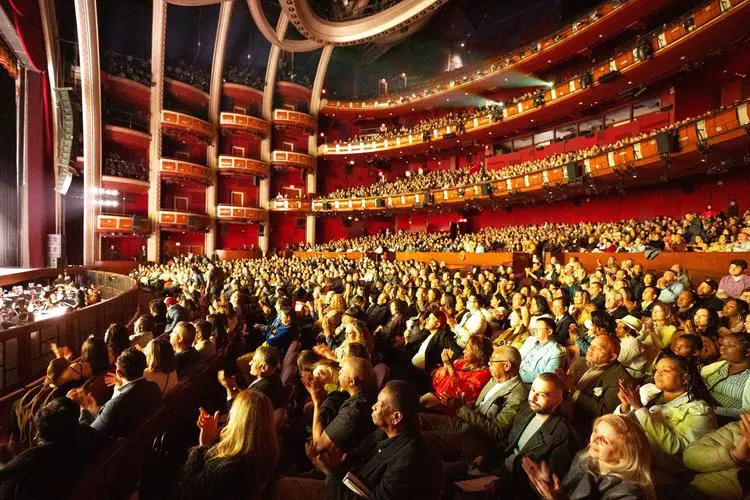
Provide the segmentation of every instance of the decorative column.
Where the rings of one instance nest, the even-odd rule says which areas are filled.
[[[281,51],[279,45],[273,44],[270,50],[265,79],[262,108],[262,118],[270,124],[273,119],[273,102],[279,58]],[[269,223],[270,183],[271,168],[269,171],[269,177],[261,180],[259,188],[259,206],[267,211],[262,236],[259,231],[258,246],[264,255],[268,252],[270,227]],[[269,165],[271,161],[271,153],[272,137],[270,132],[261,142],[260,149],[260,159]],[[284,39],[288,25],[288,17],[283,11],[279,18],[276,29],[276,35],[279,40]]]
[[[92,266],[99,260],[100,252],[98,237],[96,230],[98,208],[95,203],[96,191],[100,186],[102,156],[101,151],[102,133],[101,110],[101,94],[98,39],[98,22],[96,6],[96,0],[74,0],[79,48],[83,118],[84,191],[83,244],[83,265]]]
[[[234,2],[222,2],[220,9],[214,49],[211,73],[209,109],[209,119],[214,131],[214,142],[207,147],[207,165],[211,173],[211,184],[206,191],[206,211],[210,219],[210,230],[205,234],[204,247],[205,254],[211,255],[216,251],[217,233],[217,172],[219,143],[218,142],[218,128],[223,87],[223,70],[226,41]]]
[[[160,238],[159,215],[161,208],[161,181],[159,167],[162,143],[161,138],[161,115],[163,104],[165,44],[167,5],[166,0],[153,0],[152,21],[152,33],[151,66],[152,80],[150,110],[150,128],[151,142],[149,152],[149,179],[150,185],[148,193],[148,214],[151,224],[151,232],[147,246],[147,257],[149,261],[160,262]]]
[[[311,99],[309,110],[315,124],[312,134],[308,138],[308,154],[314,157],[318,157],[318,117],[322,102],[322,91],[328,66],[333,50],[333,45],[327,45],[322,49],[312,90]],[[306,244],[315,244],[316,234],[316,217],[311,211],[306,218]],[[307,173],[307,194],[312,195],[317,194],[317,175],[318,165],[316,161],[314,170]]]

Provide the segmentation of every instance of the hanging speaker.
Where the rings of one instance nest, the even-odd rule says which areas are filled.
[[[258,237],[265,237],[265,225],[266,224],[262,223],[258,225]]]

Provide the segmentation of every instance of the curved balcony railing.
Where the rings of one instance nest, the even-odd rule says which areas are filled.
[[[598,154],[577,162],[576,171],[581,173],[573,178],[569,178],[568,165],[546,169],[503,179],[491,180],[476,184],[431,190],[423,192],[349,199],[317,199],[312,201],[312,211],[317,212],[341,212],[423,208],[429,205],[446,205],[493,199],[508,199],[513,200],[514,196],[547,193],[550,189],[572,184],[582,185],[582,179],[612,176],[638,175],[639,170],[661,164],[662,158],[673,154],[677,156],[707,149],[714,143],[727,143],[746,136],[750,126],[750,117],[747,101],[734,107],[716,112],[705,118],[697,119],[676,129],[673,134],[663,132],[640,141]],[[692,173],[697,168],[695,162],[684,162],[681,173]],[[670,171],[673,175],[681,172],[674,164]]]
[[[273,113],[273,124],[277,126],[290,127],[298,128],[308,132],[315,130],[315,122],[313,117],[308,114],[296,111],[284,109],[276,109]]]
[[[222,112],[220,115],[220,127],[224,133],[237,133],[246,134],[263,138],[268,136],[269,129],[268,122],[259,118],[243,114],[230,112]]]
[[[625,75],[652,77],[666,74],[684,64],[684,56],[666,57],[671,50],[681,48],[685,54],[687,41],[695,41],[689,48],[700,50],[702,54],[708,49],[703,42],[707,41],[706,34],[712,26],[722,25],[712,32],[711,44],[732,39],[732,32],[747,22],[750,0],[710,0],[692,11],[678,21],[656,30],[633,45],[621,51],[613,58],[593,68],[584,75],[556,85],[542,94],[502,107],[502,113],[491,112],[464,122],[461,131],[457,123],[420,133],[416,133],[378,141],[321,145],[318,150],[319,156],[327,156],[392,152],[399,155],[406,148],[426,147],[442,140],[456,140],[455,134],[460,133],[465,141],[481,132],[496,131],[501,133],[506,129],[521,126],[541,111],[550,119],[558,108],[560,113],[569,111],[568,107],[553,108],[556,104],[570,103],[573,98],[580,99],[579,105],[600,97],[604,98],[627,86]],[[685,18],[692,18],[693,22],[688,29]],[[641,54],[640,47],[653,55]],[[659,62],[652,61],[652,57],[661,57]],[[648,76],[645,72],[652,69],[653,73]]]
[[[275,165],[289,166],[301,168],[308,170],[314,170],[316,163],[315,159],[313,156],[297,152],[284,151],[280,150],[276,150],[272,152],[272,164]]]
[[[161,119],[162,128],[167,132],[174,132],[184,135],[191,135],[203,140],[211,140],[214,135],[213,127],[208,122],[192,116],[182,113],[164,109],[166,110],[162,110]]]
[[[269,165],[259,160],[246,158],[237,157],[226,155],[221,155],[218,159],[218,174],[223,175],[237,175],[242,176],[269,177]]]
[[[150,231],[150,226],[148,218],[135,215],[123,215],[99,214],[97,217],[97,232],[103,233],[124,234],[148,234]]]
[[[310,200],[288,199],[272,199],[270,205],[271,210],[277,212],[306,212],[310,211],[312,207],[312,203]]]
[[[159,162],[159,171],[163,179],[168,180],[173,180],[179,182],[186,182],[201,185],[212,185],[211,171],[205,166],[177,159],[163,158]]]
[[[191,231],[207,232],[210,227],[211,220],[208,215],[195,213],[166,210],[159,211],[159,222],[161,230],[174,231],[186,230]]]
[[[217,218],[220,222],[247,223],[253,223],[264,222],[266,219],[266,210],[260,208],[236,206],[227,204],[217,204]]]
[[[394,110],[401,106],[413,107],[422,101],[436,97],[443,97],[453,92],[467,90],[485,82],[489,85],[501,74],[510,71],[538,71],[551,61],[555,64],[593,43],[599,42],[614,35],[623,28],[663,7],[666,2],[654,2],[650,0],[610,0],[596,7],[561,29],[511,52],[498,55],[473,65],[410,85],[405,90],[382,97],[365,100],[332,100],[324,103],[323,113],[340,112],[358,112],[380,110]],[[396,79],[392,84],[403,85],[403,79]]]

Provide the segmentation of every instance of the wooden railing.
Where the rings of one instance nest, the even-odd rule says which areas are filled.
[[[284,211],[293,212],[306,211],[310,211],[313,203],[309,200],[285,199],[273,199],[271,202],[271,210],[283,212]]]
[[[218,173],[223,174],[240,175],[262,177],[268,177],[269,173],[269,165],[259,160],[246,158],[237,157],[226,155],[221,155],[218,159]]]
[[[680,127],[671,134],[664,133],[590,157],[576,163],[580,165],[581,173],[591,178],[608,176],[630,171],[637,173],[638,169],[661,162],[664,155],[675,154],[696,150],[702,142],[713,144],[730,141],[746,135],[745,128],[750,125],[748,102],[744,102],[736,106],[693,121]],[[468,201],[507,198],[520,193],[542,192],[546,188],[570,183],[565,165],[499,180],[491,180],[469,186],[432,190],[426,192],[348,199],[314,199],[312,205],[313,212],[337,211],[341,212],[412,208],[419,208],[425,205],[446,205]],[[672,145],[677,151],[672,151]]]
[[[266,219],[266,210],[260,208],[236,206],[225,204],[219,204],[217,207],[217,218],[220,220],[235,222],[245,222],[249,223],[264,222]]]
[[[627,47],[606,62],[590,69],[591,80],[588,85],[584,85],[583,78],[579,77],[558,84],[541,94],[541,104],[537,103],[538,96],[534,96],[502,108],[502,112],[496,115],[488,114],[471,119],[463,123],[463,133],[470,133],[491,128],[507,121],[519,118],[588,90],[605,84],[598,79],[610,74],[625,74],[632,69],[648,62],[639,56],[637,48],[646,43],[655,56],[669,50],[695,34],[709,28],[718,20],[750,5],[750,0],[710,0],[678,20],[653,32],[647,37],[642,37],[636,45]],[[361,154],[390,151],[401,151],[410,147],[442,139],[457,132],[456,123],[447,126],[429,130],[425,138],[417,133],[376,141],[320,145],[318,152],[318,156]],[[694,20],[693,28],[687,29],[684,20],[688,17]],[[657,68],[665,67],[654,62]],[[731,4],[731,8],[724,8],[726,4]]]
[[[201,231],[203,232],[208,231],[211,220],[209,216],[205,214],[164,210],[159,211],[159,223],[162,229]]]
[[[148,218],[134,215],[122,215],[100,214],[97,217],[97,232],[106,233],[125,233],[142,234],[150,232],[150,226]]]
[[[161,158],[159,162],[159,171],[163,178],[173,178],[190,181],[200,184],[208,185],[212,184],[211,173],[206,166],[186,161],[170,158]]]
[[[281,109],[275,109],[273,113],[273,121],[274,125],[297,127],[307,131],[315,130],[315,123],[314,119],[311,115],[293,110]]]
[[[315,159],[313,156],[297,152],[274,150],[272,153],[272,164],[277,165],[284,165],[297,167],[309,170],[314,170],[316,163]]]
[[[230,112],[222,112],[220,116],[220,128],[230,130],[244,132],[261,137],[267,137],[269,128],[268,122],[259,118],[243,114]]]
[[[207,138],[212,138],[214,134],[211,124],[203,120],[189,115],[174,111],[166,110],[162,110],[161,121],[163,128],[171,128],[185,133],[198,135]]]

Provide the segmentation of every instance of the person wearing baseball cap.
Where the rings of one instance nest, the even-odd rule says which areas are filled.
[[[643,378],[647,364],[646,353],[644,347],[639,339],[642,332],[643,326],[641,320],[632,315],[628,315],[624,317],[616,320],[616,334],[620,341],[620,353],[617,359],[620,363],[634,379],[639,379]]]

